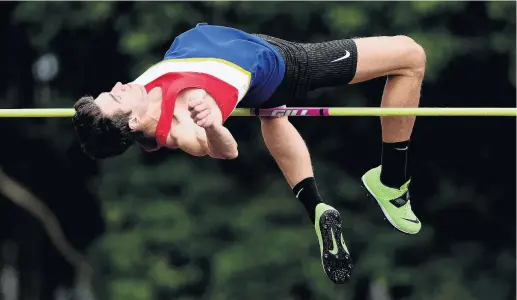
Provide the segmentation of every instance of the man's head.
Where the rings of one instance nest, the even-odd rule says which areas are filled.
[[[89,96],[83,97],[73,106],[76,112],[73,118],[73,123],[84,151],[91,157],[97,159],[101,159],[121,154],[127,150],[135,141],[143,136],[143,130],[148,123],[147,110],[147,94],[145,88],[139,85],[124,85],[117,83],[110,92],[101,93],[96,99]]]

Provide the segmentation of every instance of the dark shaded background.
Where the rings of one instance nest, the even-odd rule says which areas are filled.
[[[411,145],[411,168],[413,175],[413,207],[425,226],[417,236],[402,235],[391,228],[374,203],[368,202],[358,183],[361,175],[380,161],[380,119],[372,117],[341,118],[291,118],[310,147],[319,184],[325,199],[343,213],[347,243],[357,264],[352,282],[339,287],[330,283],[321,269],[316,238],[302,207],[295,200],[263,144],[257,120],[250,118],[231,118],[227,124],[239,142],[240,157],[233,161],[218,161],[166,151],[146,155],[136,148],[120,157],[102,162],[93,162],[80,153],[69,118],[37,119],[1,119],[4,147],[0,147],[0,164],[5,174],[0,177],[0,221],[2,274],[1,289],[4,299],[334,299],[503,300],[515,298],[515,170],[516,118],[502,117],[418,117]],[[2,108],[69,107],[83,94],[95,95],[110,88],[117,81],[129,82],[162,57],[175,35],[201,22],[231,26],[250,32],[263,33],[290,40],[308,42],[358,36],[405,34],[412,37],[426,49],[428,64],[420,105],[428,107],[515,107],[515,2],[85,2],[2,2],[0,16],[3,35],[0,59],[2,68],[0,84]],[[52,244],[41,222],[16,204],[10,192],[16,190],[8,178],[14,179],[53,211],[71,245],[86,255],[93,274],[72,266]],[[310,98],[312,106],[379,106],[383,84],[383,78],[363,84],[319,91]],[[50,76],[45,80],[33,71],[37,60],[43,57],[42,70]],[[46,54],[56,57],[59,71],[52,76],[52,61]]]

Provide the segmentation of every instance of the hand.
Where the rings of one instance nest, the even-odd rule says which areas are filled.
[[[197,98],[198,99],[193,99],[189,101],[188,109],[191,113],[191,117],[195,123],[199,126],[203,128],[211,128],[214,124],[214,119],[210,109],[208,105],[201,99]]]

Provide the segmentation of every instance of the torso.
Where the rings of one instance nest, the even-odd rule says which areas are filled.
[[[189,89],[182,90],[176,99],[175,106],[173,114],[171,130],[170,129],[165,146],[170,149],[177,149],[182,143],[182,138],[187,134],[194,134],[193,131],[202,130],[192,119],[188,108],[188,104],[190,97],[203,97],[210,108],[215,115],[219,115],[222,119],[222,113],[216,101],[210,96],[200,89]]]
[[[204,129],[200,127],[192,120],[188,106],[189,99],[192,97],[203,97],[211,110],[216,116],[219,115],[219,122],[222,118],[222,114],[215,100],[203,90],[190,88],[181,91],[175,101],[175,106],[171,123],[172,125],[167,138],[165,146],[170,149],[178,149],[183,143],[186,137],[191,137],[196,135],[196,131],[203,131]],[[154,141],[147,144],[139,144],[146,152],[152,152],[158,150],[156,139]],[[161,87],[155,87],[149,92],[149,96],[156,99],[156,97],[161,98],[163,93]],[[198,152],[198,156],[204,155],[206,153]],[[195,148],[190,150],[195,151]],[[195,155],[197,153],[190,153]]]
[[[285,68],[283,60],[278,52],[271,45],[257,37],[232,28],[200,24],[177,37],[165,55],[164,60],[150,68],[132,83],[145,85],[147,92],[159,87],[162,91],[162,111],[157,129],[157,141],[160,146],[179,144],[175,141],[177,137],[174,128],[181,128],[182,124],[194,124],[190,117],[188,109],[188,97],[178,97],[184,90],[194,88],[205,90],[209,94],[208,101],[213,100],[214,109],[219,110],[223,122],[229,117],[232,112],[247,94],[259,99],[267,100],[281,82]]]

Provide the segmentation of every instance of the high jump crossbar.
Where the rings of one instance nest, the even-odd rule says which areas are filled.
[[[288,108],[276,108],[260,109],[238,108],[233,111],[231,115],[236,117],[253,116],[275,116],[279,117],[283,116],[296,117],[339,116],[432,116],[445,117],[456,116],[460,117],[477,116],[484,116],[513,117],[517,116],[517,108],[450,108],[446,107],[440,108],[423,107],[417,108],[391,108],[357,107],[290,107]],[[74,109],[68,108],[40,108],[34,109],[0,109],[0,118],[40,118],[71,117],[75,114]]]

